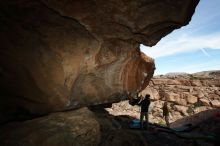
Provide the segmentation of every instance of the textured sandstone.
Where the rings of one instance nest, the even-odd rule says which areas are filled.
[[[209,106],[204,106],[206,105],[202,106],[201,106],[194,109],[194,113],[199,113],[210,109],[214,109]]]
[[[215,100],[211,101],[211,104],[214,106],[212,107],[220,108],[220,101],[218,100]]]
[[[180,100],[180,95],[175,93],[168,93],[168,95],[166,94],[167,95],[166,100],[171,102],[175,102]]]
[[[178,105],[174,105],[174,110],[181,112],[180,113],[184,115],[188,115],[187,110],[188,108],[184,106]]]
[[[86,108],[82,108],[74,111],[56,113],[51,115],[23,122],[16,122],[8,124],[0,128],[0,145],[3,146],[74,146],[94,146],[99,144],[100,138],[100,126],[95,117],[93,113]]]
[[[193,104],[197,102],[198,100],[199,99],[195,96],[188,94],[187,98],[187,102],[190,104]]]
[[[84,106],[118,101],[126,98],[127,92],[133,92],[137,90],[144,89],[147,85],[154,72],[155,67],[152,59],[141,53],[139,47],[140,43],[150,46],[154,45],[163,37],[175,29],[187,24],[190,20],[198,1],[184,0],[179,1],[173,0],[157,0],[153,1],[139,0],[123,1],[125,0],[109,0],[105,1],[99,0],[95,1],[91,0],[74,1],[64,0],[1,0],[0,3],[0,38],[1,42],[0,57],[0,96],[1,100],[0,107],[0,122],[9,119],[13,119],[13,115],[33,114],[43,114],[56,111],[61,111],[78,107]]]
[[[199,101],[201,101],[203,105],[208,106],[210,106],[210,101],[207,99],[201,98],[203,99],[199,99]]]

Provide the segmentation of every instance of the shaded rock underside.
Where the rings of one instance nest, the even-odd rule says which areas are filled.
[[[0,121],[4,122],[8,120],[13,120],[15,115],[22,115],[45,114],[50,112],[61,111],[88,105],[92,105],[119,101],[126,98],[128,92],[132,92],[143,89],[148,85],[150,79],[153,75],[155,69],[153,60],[140,52],[139,46],[141,43],[150,46],[156,44],[161,38],[169,33],[173,30],[187,24],[189,22],[199,0],[183,0],[179,1],[173,0],[156,0],[152,1],[140,0],[134,0],[130,1],[122,0],[95,1],[91,0],[74,1],[64,0],[13,0],[9,1],[3,0],[0,3],[0,38],[1,42],[0,55]]]

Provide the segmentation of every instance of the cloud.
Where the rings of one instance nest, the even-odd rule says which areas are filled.
[[[219,59],[220,51],[220,31],[219,27],[220,23],[220,10],[219,12],[220,0],[214,0],[210,1],[202,0],[199,4],[196,9],[196,13],[193,15],[192,20],[188,25],[174,31],[170,34],[162,39],[156,46],[151,47],[147,47],[143,45],[140,46],[142,52],[143,52],[149,56],[155,58],[156,68],[156,74],[163,74],[169,72],[186,72],[190,73],[195,72],[207,70],[213,70],[220,69],[220,57]],[[212,50],[217,49],[219,50]]]
[[[219,70],[220,63],[218,64],[213,65],[207,64],[203,63],[205,64],[201,64],[190,66],[186,68],[184,68],[187,72],[188,73],[193,73],[202,71],[215,70]]]
[[[163,69],[159,69],[158,71],[158,67],[155,73],[155,75],[159,75],[164,74],[171,72],[180,72],[193,73],[202,71],[213,70],[219,70],[220,68],[219,69],[220,64],[217,59],[215,62],[214,60],[212,60],[210,61],[198,63],[194,63],[187,65],[177,66],[171,67],[170,65],[167,70]]]
[[[187,72],[194,72],[198,70],[209,68],[212,68],[220,65],[220,63],[219,63],[215,61],[210,61],[206,62],[194,64],[189,65],[181,68],[183,70],[187,70]]]
[[[186,52],[194,51],[198,50],[202,50],[207,56],[209,56],[205,50],[204,51],[205,48],[214,49],[220,49],[220,33],[216,33],[214,34],[198,36],[191,36],[187,34],[183,34],[183,35],[179,37],[175,37],[175,35],[171,37],[162,39],[156,46],[151,47],[147,47],[143,45],[140,46],[142,52],[154,58],[155,58],[172,55],[179,53]]]
[[[204,50],[206,49],[201,48],[201,50],[205,56],[206,55],[208,57],[209,57],[211,56],[207,53],[208,52]]]

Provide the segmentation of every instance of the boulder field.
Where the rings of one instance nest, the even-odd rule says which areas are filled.
[[[220,108],[220,93],[219,95],[220,87],[220,71],[207,71],[191,74],[175,74],[159,75],[152,78],[149,85],[146,89],[142,91],[142,95],[149,94],[151,95],[150,115],[149,114],[150,122],[154,123],[165,124],[165,122],[163,118],[163,114],[162,109],[164,102],[167,102],[170,110],[170,123],[181,119],[204,111],[218,109]],[[140,111],[140,107],[136,106],[132,106],[128,104],[128,101],[123,101],[118,103],[113,104],[112,107],[107,109],[111,114],[116,115],[129,115],[136,118],[139,118]],[[214,114],[209,114],[205,111],[206,115],[201,114],[196,120],[200,121],[209,117]],[[193,122],[196,119],[196,118],[190,121]],[[172,124],[175,125],[181,125],[179,124]],[[181,124],[185,124],[182,121]]]

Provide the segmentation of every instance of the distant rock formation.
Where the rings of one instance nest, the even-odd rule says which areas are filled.
[[[172,122],[182,118],[186,116],[192,115],[203,111],[216,108],[220,108],[220,71],[210,71],[208,72],[203,72],[192,74],[172,74],[156,76],[151,80],[149,86],[142,92],[143,96],[147,93],[151,95],[152,101],[150,108],[150,121],[158,123],[164,123],[162,116],[162,107],[164,102],[167,101],[171,112],[170,117],[170,121]],[[128,105],[128,101],[124,101],[120,103],[113,104],[112,108],[108,109],[109,112],[115,115],[122,115],[124,114],[139,118],[139,107],[135,107]]]
[[[126,98],[128,92],[133,92],[138,89],[145,88],[153,75],[155,69],[153,60],[140,52],[139,45],[144,44],[150,46],[154,45],[163,37],[175,29],[179,28],[184,25],[188,24],[199,0],[186,0],[182,1],[170,0],[156,0],[152,1],[134,0],[129,1],[119,0],[96,1],[90,0],[18,0],[0,0],[0,39],[1,43],[0,52],[0,96],[1,100],[0,105],[0,122],[5,122],[11,120],[34,114],[38,115],[77,108],[84,106],[113,102],[119,101]]]

